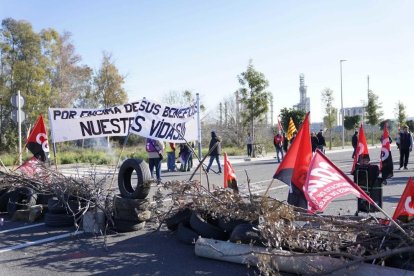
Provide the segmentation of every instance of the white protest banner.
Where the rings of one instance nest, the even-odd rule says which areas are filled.
[[[61,142],[89,138],[93,138],[111,136],[126,136],[128,133],[128,129],[130,124],[133,120],[138,110],[139,102],[137,101],[117,106],[101,109],[60,108],[49,108],[49,119],[53,142]]]
[[[186,107],[180,107],[162,104],[148,99],[143,99],[140,103],[137,114],[132,123],[130,130],[130,132],[147,138],[151,138],[169,142],[176,142],[193,141],[198,140],[197,135],[197,123],[196,119],[197,111],[197,106],[196,102]]]

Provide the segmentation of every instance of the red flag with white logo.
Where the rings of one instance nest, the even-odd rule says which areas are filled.
[[[320,150],[317,150],[311,161],[303,189],[308,203],[308,210],[311,212],[324,211],[330,202],[337,198],[350,194],[353,194],[358,197],[366,200],[371,204],[375,204],[373,200],[357,185],[345,174],[330,161]]]
[[[234,169],[233,168],[228,158],[227,153],[224,153],[224,188],[229,188],[233,189],[236,192],[238,192],[237,180]]]
[[[285,183],[289,185],[292,183],[301,191],[306,178],[306,174],[312,157],[312,151],[310,135],[309,112],[308,112],[302,125],[297,135],[289,149],[278,168],[273,177],[280,180]]]
[[[40,115],[26,142],[26,146],[33,154],[36,158],[44,162],[47,161],[49,156],[48,137],[45,125],[43,119],[44,118]]]
[[[382,178],[384,179],[391,178],[393,175],[393,166],[392,155],[390,149],[390,142],[389,135],[387,127],[387,123],[384,124],[384,129],[383,134],[381,138],[382,146],[381,150],[380,163],[380,170],[382,174]]]
[[[393,216],[393,219],[396,219],[402,216],[403,216],[409,220],[409,219],[414,217],[414,182],[413,182],[411,177],[409,177],[404,191],[401,197]]]
[[[33,177],[34,176],[42,171],[40,165],[40,164],[37,158],[33,156],[32,158],[26,161],[20,166],[15,170],[18,170],[23,174],[27,176]]]
[[[363,126],[361,123],[358,136],[358,144],[355,152],[353,164],[351,172],[351,174],[353,174],[355,169],[355,165],[357,164],[358,160],[361,155],[368,155],[369,158],[368,146],[367,145],[366,139],[363,128]]]

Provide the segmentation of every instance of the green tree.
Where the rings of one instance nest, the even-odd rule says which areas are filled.
[[[44,55],[47,60],[47,69],[51,86],[51,105],[54,107],[69,107],[76,106],[76,102],[81,96],[90,92],[92,83],[92,69],[85,65],[80,65],[81,57],[75,53],[75,46],[70,41],[71,35],[68,31],[61,35],[53,29],[45,29],[47,30],[42,30],[40,34],[42,38]]]
[[[383,113],[381,110],[381,104],[377,95],[371,90],[369,90],[368,93],[368,103],[366,108],[367,114],[367,122],[371,125],[372,141],[372,145],[374,145],[374,127],[380,123]]]
[[[196,96],[193,91],[189,90],[185,90],[183,91],[171,91],[167,94],[163,96],[162,101],[164,103],[181,106],[186,106],[195,102],[196,100]],[[206,109],[204,105],[200,103],[200,109],[202,112]]]
[[[407,118],[406,107],[401,101],[398,101],[398,102],[395,109],[394,108],[394,112],[397,122],[397,124],[400,126],[404,125],[404,122],[405,124]]]
[[[321,95],[322,101],[323,106],[325,106],[324,112],[325,116],[323,117],[323,121],[325,126],[329,131],[330,135],[329,144],[329,149],[332,149],[332,130],[335,125],[336,121],[336,119],[337,109],[333,107],[334,98],[333,94],[333,90],[330,89],[330,88],[326,88],[322,91]]]
[[[239,83],[243,87],[239,88],[240,102],[243,107],[240,113],[243,125],[246,126],[250,123],[251,133],[254,140],[254,125],[255,121],[263,121],[265,115],[268,111],[268,101],[270,93],[266,90],[269,84],[264,75],[264,74],[256,70],[253,65],[251,59],[246,71],[241,73],[238,77]],[[253,157],[255,154],[253,151]]]
[[[291,117],[298,131],[303,122],[306,116],[306,112],[302,110],[299,110],[291,108],[282,108],[280,111],[281,125],[282,123],[283,132],[287,132],[288,127],[290,119]]]
[[[344,125],[345,129],[349,131],[349,130],[353,130],[357,128],[358,128],[359,124],[361,120],[361,116],[357,115],[353,115],[355,116],[345,116],[344,119]]]
[[[112,56],[108,53],[104,53],[102,62],[101,66],[94,79],[94,87],[95,85],[94,97],[99,107],[107,107],[119,105],[127,102],[128,100],[127,94],[122,86],[124,83],[124,78],[119,72],[117,68],[112,60]]]
[[[46,74],[46,61],[42,52],[42,39],[38,34],[33,31],[31,24],[25,21],[18,21],[11,18],[7,18],[2,21],[0,33],[1,66],[2,82],[2,91],[3,95],[7,100],[3,101],[6,114],[8,114],[11,110],[9,102],[10,97],[20,91],[21,95],[25,100],[25,104],[23,110],[26,114],[26,119],[23,125],[23,135],[26,135],[29,128],[39,115],[47,113],[47,109],[50,105],[50,82],[47,81]],[[7,133],[15,129],[14,123],[6,117],[2,117],[2,128],[5,128],[3,133]],[[3,141],[10,146],[16,145],[16,140],[7,140],[7,137],[13,137],[13,135],[3,135]]]

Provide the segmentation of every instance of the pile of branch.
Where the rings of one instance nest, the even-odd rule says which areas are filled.
[[[257,227],[267,242],[268,253],[278,249],[302,255],[310,255],[314,254],[342,258],[350,261],[361,262],[369,260],[379,263],[395,255],[403,254],[407,262],[414,261],[414,241],[403,234],[395,226],[375,217],[335,216],[311,215],[285,203],[269,197],[254,197],[250,195],[242,196],[231,191],[217,188],[211,193],[196,181],[187,182],[183,181],[172,181],[167,183],[161,188],[168,191],[173,203],[165,216],[186,206],[199,213],[208,213],[212,218],[241,219],[257,223]],[[414,238],[414,223],[401,223],[402,227],[409,236]],[[264,272],[269,273],[270,258],[262,258],[263,263],[259,268]],[[165,200],[165,194],[159,193],[158,203],[161,204],[161,196]]]

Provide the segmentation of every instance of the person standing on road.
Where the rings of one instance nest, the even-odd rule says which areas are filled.
[[[288,141],[285,133],[284,132],[282,136],[283,138],[283,149],[285,152],[286,154],[288,150],[289,141]]]
[[[161,183],[161,162],[163,158],[164,146],[164,144],[160,141],[155,139],[147,138],[146,141],[146,149],[148,156],[149,170],[150,168],[151,177],[154,178],[153,173],[155,167],[156,178],[158,184]]]
[[[316,136],[315,132],[312,132],[311,135],[311,140],[312,152],[315,152],[318,146],[318,144],[319,142],[317,137]]]
[[[321,129],[317,135],[318,141],[318,147],[324,154],[325,150],[324,152],[324,147],[326,146],[325,137],[323,135],[323,130]]]
[[[283,139],[282,135],[278,133],[274,137],[274,144],[276,151],[276,158],[278,159],[278,163],[280,163],[280,160],[283,160],[284,156],[283,149]],[[279,152],[281,155],[281,159],[279,157]]]
[[[253,142],[253,138],[251,136],[249,132],[246,138],[247,152],[248,157],[251,157],[252,153]]]
[[[358,145],[358,131],[355,131],[354,135],[352,137],[352,145],[353,149],[352,158],[353,160],[356,152],[356,149]]]
[[[404,170],[407,170],[408,161],[409,159],[409,155],[412,150],[413,144],[413,138],[410,132],[409,131],[408,126],[404,126],[402,132],[400,132],[398,141],[397,146],[399,148],[400,154],[400,169],[399,167],[400,171],[404,165]]]
[[[175,153],[176,149],[174,143],[168,143],[166,144],[167,162],[168,171],[171,172],[172,172],[176,171],[175,164],[175,158],[176,160]]]
[[[217,136],[215,132],[213,130],[211,133],[211,139],[209,145],[210,158],[209,163],[207,167],[206,172],[208,173],[211,167],[214,160],[216,160],[218,167],[218,173],[220,173],[222,172],[219,157],[221,154],[221,138]],[[213,148],[216,144],[217,142],[217,146],[213,149]]]

